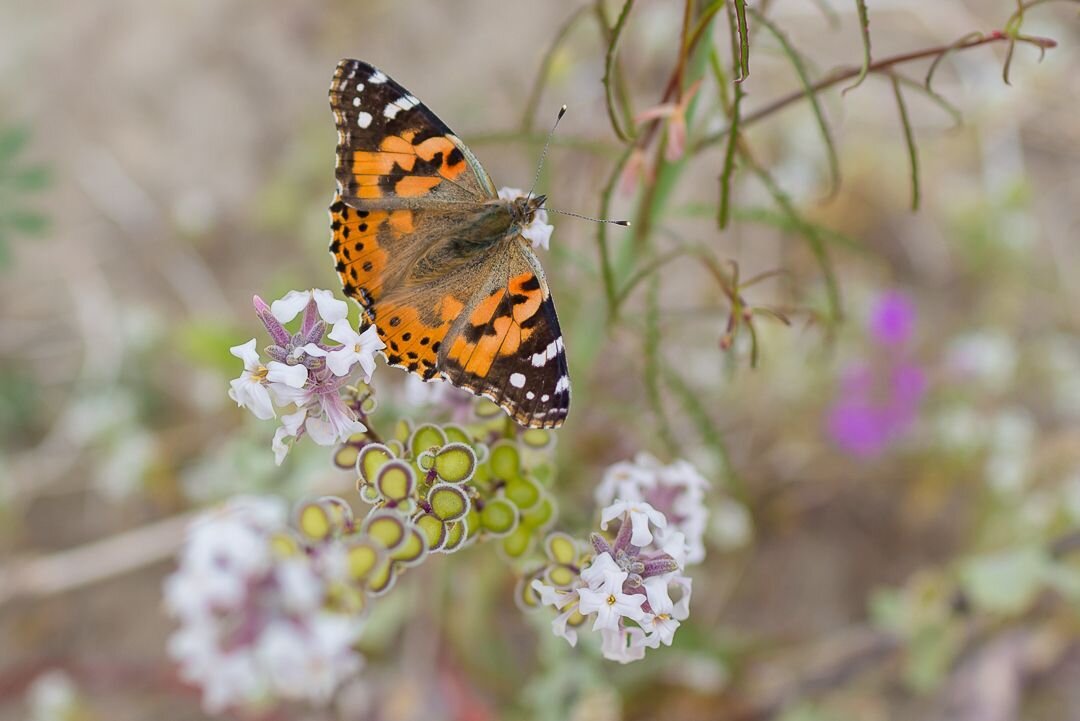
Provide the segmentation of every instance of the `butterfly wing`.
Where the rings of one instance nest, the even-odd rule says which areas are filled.
[[[458,223],[414,209],[358,211],[338,200],[331,207],[335,239],[331,246],[347,294],[358,300],[386,346],[387,363],[420,375],[426,381],[438,376],[497,403],[521,425],[532,427],[560,427],[569,410],[570,390],[567,363],[559,324],[541,264],[521,237],[472,254],[455,253],[453,258],[440,256],[439,272],[425,276],[415,271],[432,255],[446,250],[441,240],[469,229],[466,222]]]
[[[502,247],[500,259],[492,264],[487,278],[448,333],[439,360],[440,371],[452,383],[492,400],[523,426],[545,428],[560,427],[569,412],[570,384],[564,345],[556,312],[540,263],[525,240],[519,237]]]
[[[418,204],[410,200],[421,199],[425,202],[475,202],[496,197],[496,191],[489,177],[469,150],[438,117],[407,90],[373,66],[357,60],[346,59],[339,62],[332,81],[329,95],[338,133],[336,175],[339,193],[344,203],[358,207],[409,207]]]

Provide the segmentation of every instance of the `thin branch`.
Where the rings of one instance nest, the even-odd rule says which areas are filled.
[[[12,561],[0,569],[0,605],[17,598],[38,598],[73,591],[104,580],[140,569],[171,557],[182,542],[185,529],[196,513],[192,513],[172,517],[75,548],[47,556]]]
[[[857,77],[861,70],[860,66],[842,69],[810,85],[809,89],[802,89],[791,92],[756,110],[742,116],[741,123],[743,127],[768,117],[811,94],[819,93],[847,80]],[[936,57],[947,52],[965,50],[994,43],[1007,41],[1009,38],[1000,33],[995,33],[982,37],[974,38],[965,43],[940,46],[910,52],[884,58],[871,64],[868,72],[881,72],[906,63]],[[728,134],[729,129],[724,129],[700,140],[696,149],[718,142]],[[1056,48],[1056,41],[1048,38],[1025,38],[1026,41],[1045,48]]]

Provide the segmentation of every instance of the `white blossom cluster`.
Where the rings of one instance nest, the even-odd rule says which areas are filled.
[[[230,385],[229,395],[239,406],[247,408],[259,419],[266,420],[278,416],[275,407],[292,407],[294,411],[281,415],[281,425],[274,434],[273,445],[276,463],[282,463],[294,441],[307,434],[318,445],[332,446],[366,429],[340,394],[350,381],[355,368],[359,366],[363,380],[369,382],[375,366],[375,353],[385,347],[372,325],[360,333],[353,329],[347,318],[348,306],[329,291],[316,289],[311,291],[292,291],[268,306],[258,295],[254,299],[254,306],[273,342],[264,351],[273,359],[264,364],[256,348],[256,338],[229,350],[244,362],[244,371]],[[284,328],[299,315],[303,315],[299,332],[292,334]],[[324,344],[324,334],[338,344]]]
[[[625,664],[643,658],[647,649],[671,644],[680,623],[688,617],[692,583],[683,572],[687,557],[687,544],[682,532],[668,530],[667,518],[648,503],[618,499],[602,512],[602,528],[616,518],[620,518],[620,527],[614,542],[610,544],[597,533],[592,538],[595,555],[572,583],[566,586],[550,585],[537,578],[531,585],[542,605],[554,607],[559,613],[551,624],[553,632],[575,646],[578,639],[578,629],[591,619],[591,630],[600,633],[602,656]]]
[[[307,553],[282,554],[274,551],[274,538],[287,532],[285,503],[277,498],[237,496],[222,508],[202,515],[190,525],[177,570],[165,582],[165,606],[181,625],[168,641],[169,654],[179,663],[181,678],[202,688],[204,708],[208,713],[253,706],[280,698],[326,702],[340,683],[355,673],[363,661],[353,648],[361,630],[359,616],[326,611],[327,589],[344,571],[343,550],[330,545]]]
[[[649,453],[639,453],[634,460],[615,463],[607,469],[595,492],[596,503],[601,507],[610,505],[618,498],[628,502],[644,502],[661,513],[666,518],[666,526],[658,528],[659,543],[663,545],[672,533],[681,533],[685,537],[688,549],[686,561],[691,565],[703,562],[705,555],[704,536],[708,518],[705,495],[710,483],[688,462],[680,459],[666,466]]]

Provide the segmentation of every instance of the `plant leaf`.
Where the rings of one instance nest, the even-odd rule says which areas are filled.
[[[918,152],[915,138],[901,88],[899,79],[895,75],[890,77],[898,108],[908,154],[911,171],[912,195],[912,211],[918,211],[920,203],[920,185]]]
[[[825,197],[832,197],[838,191],[840,180],[840,172],[837,151],[822,108],[802,57],[778,27],[751,7],[749,11],[757,21],[767,29],[780,43],[785,54],[796,70],[805,95],[812,108],[816,122],[826,148],[831,180],[831,188]]]
[[[854,83],[843,90],[842,95],[854,89],[863,83],[868,74],[871,63],[871,40],[869,30],[869,20],[868,11],[865,0],[855,0],[859,21],[860,31],[863,47],[863,62],[859,74]]]

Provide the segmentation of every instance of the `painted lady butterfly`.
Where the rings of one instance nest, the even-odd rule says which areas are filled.
[[[388,363],[429,379],[440,377],[495,402],[522,426],[546,428],[560,427],[569,411],[570,381],[559,323],[540,263],[521,233],[544,203],[544,196],[502,200],[475,156],[434,113],[387,75],[368,64],[350,58],[339,62],[328,93],[338,132],[336,175],[338,190],[331,207],[332,253],[346,293],[357,301],[387,347],[384,354]]]

